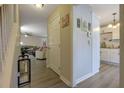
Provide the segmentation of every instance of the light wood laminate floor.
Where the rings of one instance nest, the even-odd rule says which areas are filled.
[[[33,60],[31,64],[32,68],[32,74],[31,79],[32,77],[31,84],[24,86],[22,87],[25,88],[29,88],[27,87],[36,88],[69,88],[59,77],[55,72],[48,68],[46,68],[46,64],[45,61],[37,60],[34,61]],[[119,66],[108,65],[106,64],[102,64],[100,70],[100,72],[88,79],[82,82],[75,87],[77,88],[115,88],[119,86]]]
[[[52,88],[50,87],[55,88],[57,87],[58,88],[64,87],[63,88],[69,87],[63,82],[62,81],[56,73],[51,69],[46,67],[46,61],[40,60],[35,60],[31,62],[31,84],[25,86],[22,88],[29,88],[27,87],[36,88]]]
[[[105,64],[101,64],[100,72],[88,79],[82,82],[75,87],[90,88],[118,88],[119,86],[119,66]]]

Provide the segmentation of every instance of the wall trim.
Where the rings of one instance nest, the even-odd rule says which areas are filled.
[[[121,64],[119,63],[112,62],[101,60],[101,64],[102,63],[110,65],[119,66]]]
[[[46,67],[49,68],[50,68],[50,65],[46,64]]]
[[[47,63],[46,67],[51,69],[57,74],[60,76],[60,71],[48,64]]]
[[[90,73],[89,73],[76,80],[75,81],[73,85],[73,87],[74,87],[81,82],[82,82],[87,79],[96,74],[100,71],[98,70],[95,71]]]
[[[65,76],[60,75],[60,79],[67,85],[70,87],[73,87],[72,83],[64,77]]]

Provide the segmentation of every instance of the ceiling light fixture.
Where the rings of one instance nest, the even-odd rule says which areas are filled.
[[[20,42],[20,45],[23,45],[23,42]]]
[[[114,29],[118,27],[119,25],[120,27],[120,23],[116,23],[116,21],[115,17],[117,13],[113,13],[112,16],[113,14],[113,23],[112,24],[108,24],[108,28],[113,28]]]
[[[23,36],[28,37],[28,35],[26,34]]]
[[[36,8],[43,8],[44,6],[44,4],[35,4]]]

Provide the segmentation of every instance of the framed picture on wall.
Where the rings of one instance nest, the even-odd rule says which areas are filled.
[[[69,24],[69,14],[66,14],[66,15],[62,17],[61,22],[61,27],[64,28],[68,26]]]
[[[86,31],[84,32],[88,31],[88,22],[85,20],[81,19],[81,31]]]
[[[77,28],[80,28],[80,18],[77,18]]]
[[[88,31],[91,31],[91,23],[88,23]]]

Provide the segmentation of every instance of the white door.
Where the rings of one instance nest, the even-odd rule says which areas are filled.
[[[58,75],[60,73],[60,69],[59,71],[60,65],[60,25],[59,24],[60,20],[60,16],[58,15],[55,16],[51,19],[50,20],[48,23],[48,48],[49,46],[48,51],[48,63],[51,69],[52,68]]]

